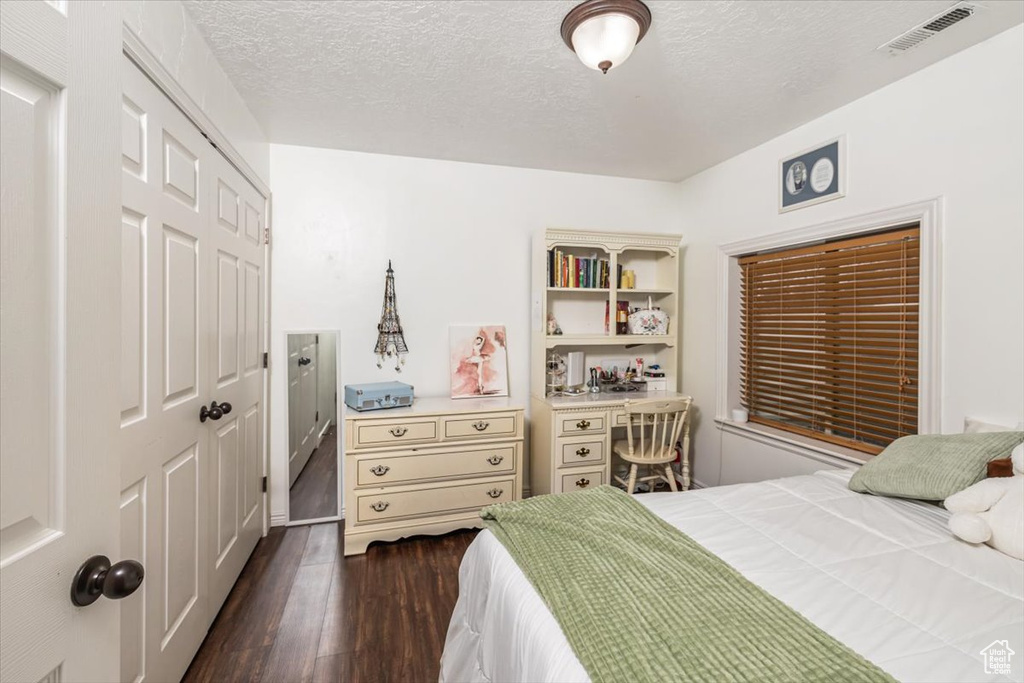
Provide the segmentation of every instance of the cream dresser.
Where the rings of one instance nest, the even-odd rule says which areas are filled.
[[[344,495],[345,503],[345,555],[363,554],[372,541],[391,541],[418,534],[442,534],[456,529],[482,526],[478,511],[489,504],[517,500],[522,498],[522,471],[524,420],[523,409],[504,399],[477,399],[416,398],[413,407],[366,412],[345,409]]]

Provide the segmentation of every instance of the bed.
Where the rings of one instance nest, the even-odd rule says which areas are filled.
[[[971,546],[952,537],[946,526],[948,513],[937,505],[852,493],[847,487],[850,471],[827,471],[811,475],[677,493],[659,493],[636,496],[637,501],[735,568],[746,578],[810,620],[814,625],[901,681],[1024,681],[1024,564],[985,546]],[[590,680],[549,610],[503,545],[486,529],[471,544],[461,564],[459,597],[453,613],[441,662],[441,682],[481,681],[581,682]],[[1003,640],[1016,655],[1009,676],[986,673],[983,649]]]

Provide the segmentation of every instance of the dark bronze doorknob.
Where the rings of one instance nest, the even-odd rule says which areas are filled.
[[[200,412],[200,422],[203,423],[208,419],[219,420],[222,416],[231,412],[232,408],[230,403],[224,402],[219,404],[215,401],[212,401],[209,407],[202,405]]]
[[[298,365],[302,366],[307,365],[311,363],[311,359],[306,357],[300,357],[298,360]]]
[[[90,558],[80,566],[75,575],[71,588],[71,600],[74,605],[82,607],[90,605],[102,595],[110,599],[121,599],[134,593],[142,583],[145,575],[143,566],[135,560],[124,560],[112,565],[106,556],[97,555]]]

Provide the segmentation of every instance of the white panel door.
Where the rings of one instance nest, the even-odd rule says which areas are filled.
[[[300,366],[301,335],[290,333],[287,337],[288,377],[288,421],[289,465],[289,487],[294,483],[301,468],[297,464],[299,445],[301,441],[300,410],[301,406],[300,395]]]
[[[69,596],[73,576],[84,560],[98,553],[120,561],[117,506],[120,487],[116,451],[118,394],[116,382],[119,340],[118,301],[119,248],[117,143],[121,20],[112,3],[51,3],[6,1],[0,5],[0,348],[0,681],[116,680],[119,636],[118,603],[102,598],[87,607],[73,607]]]
[[[200,423],[200,409],[210,401],[208,356],[209,294],[208,193],[204,190],[213,173],[212,150],[200,133],[127,58],[122,58],[122,174],[121,419],[120,449],[122,542],[125,551],[141,558],[149,572],[141,593],[121,602],[123,639],[120,676],[123,681],[175,681],[180,678],[205,636],[210,619],[208,592],[208,499],[210,426]]]
[[[301,388],[302,422],[303,431],[300,446],[300,457],[307,461],[318,444],[318,409],[317,405],[318,393],[318,343],[317,334],[304,335],[302,354],[307,361],[302,368],[300,384]]]
[[[293,484],[307,463],[317,444],[317,350],[316,334],[291,334],[289,338],[289,401],[290,435],[293,446],[290,453],[289,470],[289,486]]]
[[[216,614],[261,535],[263,519],[262,461],[263,327],[264,199],[221,154],[214,152],[206,181],[212,215],[209,225],[207,261],[212,289],[209,326],[212,401],[232,407],[218,420],[210,422],[210,468],[209,493],[211,516],[209,565],[211,614]]]

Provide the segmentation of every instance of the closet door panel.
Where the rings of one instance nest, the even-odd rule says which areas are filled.
[[[217,387],[221,388],[238,378],[239,346],[238,326],[239,322],[239,285],[240,273],[238,257],[219,250],[216,255],[215,274],[217,284],[216,299],[217,318],[215,322],[217,345],[216,353],[217,363]]]
[[[289,448],[289,487],[293,484],[298,475],[297,461],[299,449],[301,429],[300,420],[300,366],[299,362],[301,346],[301,335],[289,334],[287,338],[288,350],[288,426]]]
[[[144,588],[121,605],[127,628],[122,628],[122,674],[129,679],[179,680],[205,635],[210,619],[207,576],[208,499],[203,487],[208,478],[209,427],[199,422],[200,406],[209,401],[208,354],[203,344],[208,308],[209,275],[204,265],[208,252],[208,208],[201,189],[213,151],[198,131],[129,60],[122,58],[124,97],[122,104],[122,311],[121,432],[119,440],[122,487],[122,519],[134,543],[141,546],[147,573]],[[128,601],[137,598],[146,602],[141,614]]]
[[[316,335],[309,334],[304,336],[302,354],[308,361],[301,369],[300,389],[301,393],[302,430],[300,448],[300,457],[307,460],[316,447],[317,425],[317,376],[318,372]]]
[[[259,438],[263,407],[262,326],[264,246],[261,239],[251,239],[249,234],[262,235],[264,198],[216,151],[210,161],[210,172],[204,181],[210,207],[208,237],[210,243],[207,266],[213,286],[209,321],[208,350],[214,366],[212,401],[231,406],[211,431],[213,460],[209,488],[212,519],[217,527],[210,534],[210,603],[213,614],[219,609],[262,533],[262,442]]]

